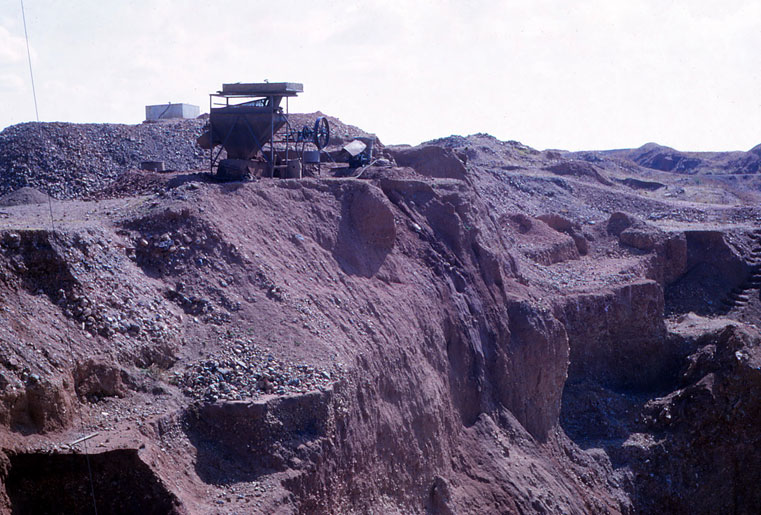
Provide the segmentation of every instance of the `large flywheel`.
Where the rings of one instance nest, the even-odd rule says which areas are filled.
[[[329,123],[326,117],[318,117],[315,121],[312,135],[315,146],[320,150],[326,147],[330,141],[330,130]]]

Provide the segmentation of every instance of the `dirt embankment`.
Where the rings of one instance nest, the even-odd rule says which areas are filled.
[[[478,135],[386,150],[391,166],[370,166],[359,179],[333,178],[217,184],[200,173],[124,175],[94,197],[108,200],[6,205],[0,231],[0,409],[0,506],[6,511],[35,511],[52,499],[32,492],[69,492],[67,512],[129,505],[136,511],[190,513],[354,512],[423,513],[568,513],[699,512],[730,505],[740,513],[759,505],[753,486],[761,467],[751,451],[758,440],[758,334],[753,325],[761,312],[753,253],[761,254],[752,221],[761,219],[754,207],[705,206],[674,201],[615,182],[612,162],[580,163],[578,158]]]
[[[211,501],[196,493],[206,484],[237,494],[231,507],[246,505],[266,511],[294,495],[294,509],[331,511],[375,509],[385,505],[418,512],[428,505],[460,509],[508,510],[536,506],[565,511],[618,505],[604,489],[580,496],[572,471],[576,466],[556,467],[554,453],[577,453],[556,428],[568,354],[566,333],[550,311],[534,307],[516,278],[515,263],[481,201],[464,181],[429,179],[399,168],[373,180],[291,181],[177,188],[164,201],[104,202],[84,228],[78,220],[91,204],[69,205],[54,231],[8,228],[4,235],[5,291],[22,312],[37,313],[23,324],[50,332],[30,351],[11,345],[15,334],[7,334],[3,374],[7,379],[8,432],[9,479],[22,461],[12,445],[26,432],[37,445],[50,445],[48,437],[72,441],[80,420],[103,434],[89,443],[111,449],[109,434],[144,442],[147,450],[137,452],[167,489],[193,511]],[[516,470],[509,456],[519,454],[532,480],[504,488]],[[39,381],[61,398],[39,403],[33,395]],[[9,504],[21,507],[28,485],[8,491]],[[537,484],[555,483],[563,496],[548,496]],[[196,471],[181,482],[173,478],[176,469]],[[604,471],[592,466],[595,482],[604,485]],[[480,465],[493,453],[502,456],[487,469]],[[255,496],[262,482],[267,485],[265,496]],[[152,453],[165,453],[162,461],[151,461]],[[62,342],[75,340],[73,355]]]

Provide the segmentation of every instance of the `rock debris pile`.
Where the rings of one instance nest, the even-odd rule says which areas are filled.
[[[0,133],[0,196],[24,187],[34,188],[60,199],[78,198],[104,188],[126,171],[138,169],[141,161],[163,161],[168,170],[192,170],[204,166],[204,151],[194,143],[206,122],[202,119],[193,119],[131,125],[114,124],[24,123],[8,127]]]
[[[261,348],[250,341],[237,340],[223,356],[201,361],[189,366],[184,374],[174,376],[185,394],[193,398],[206,401],[255,399],[264,394],[293,394],[326,389],[334,382],[343,366],[336,364],[337,371],[331,372],[322,368],[303,364],[294,364],[275,357],[266,349]]]

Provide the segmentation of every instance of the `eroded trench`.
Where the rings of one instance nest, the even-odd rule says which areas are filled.
[[[740,248],[731,247],[720,232],[698,231],[686,233],[688,255],[684,273],[663,288],[653,282],[584,306],[575,305],[563,313],[571,347],[569,375],[563,392],[560,423],[567,435],[584,449],[602,449],[630,496],[636,513],[757,512],[761,497],[757,490],[761,461],[751,449],[761,442],[761,432],[754,421],[761,413],[757,387],[761,384],[761,370],[748,364],[755,359],[748,349],[758,344],[731,320],[747,320],[745,315],[758,319],[758,270],[748,249],[761,245],[756,233]]]
[[[178,513],[179,502],[147,465],[140,459],[136,449],[122,449],[95,454],[33,453],[7,452],[4,460],[2,484],[4,488],[5,502],[10,513],[17,514],[49,514],[72,513],[82,514],[95,513],[102,514],[117,513],[165,514]]]
[[[571,344],[571,366],[562,399],[561,426],[583,448],[603,448],[616,470],[626,469],[633,499],[646,499],[634,502],[639,511],[650,512],[655,503],[670,506],[676,512],[687,512],[684,498],[693,488],[673,479],[680,475],[709,475],[713,472],[695,468],[695,462],[674,463],[681,456],[667,443],[654,450],[649,444],[635,445],[631,439],[637,435],[654,440],[672,438],[675,430],[663,421],[668,414],[658,402],[685,386],[684,372],[701,343],[669,333],[664,324],[664,314],[677,315],[692,312],[709,315],[720,314],[722,303],[735,288],[748,282],[755,268],[732,253],[714,233],[698,232],[687,235],[688,261],[685,273],[664,290],[651,280],[598,303],[594,299],[574,306],[578,320],[563,316]],[[6,452],[5,459],[0,459],[0,509],[5,504],[11,513],[95,513],[151,513],[178,513],[179,502],[132,448],[88,455],[76,454]],[[283,406],[281,410],[295,416],[276,432],[264,423],[258,434],[246,425],[265,418],[262,413],[252,417],[250,409],[280,410],[265,406],[232,406],[244,412],[237,418],[212,412],[194,414],[186,422],[192,426],[190,437],[202,458],[196,471],[205,481],[221,483],[252,480],[316,453],[326,429],[315,424],[313,415],[319,410],[318,420],[327,420],[329,398],[312,399],[302,406]],[[257,445],[265,447],[269,462],[260,462],[239,452],[255,443],[240,438],[241,434],[251,435]],[[597,327],[600,332],[591,335],[587,317],[603,318],[602,309],[609,317],[609,327]],[[715,471],[714,477],[727,479],[734,490],[742,490],[749,481],[727,476],[726,471]],[[748,507],[758,499],[750,494],[733,502],[735,507]],[[740,447],[729,447],[729,452],[739,453]],[[225,440],[220,433],[237,437]],[[623,351],[610,353],[613,346]]]

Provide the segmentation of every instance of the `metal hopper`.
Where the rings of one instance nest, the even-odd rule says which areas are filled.
[[[292,176],[293,170],[298,169],[300,175],[303,147],[297,152],[296,143],[305,141],[305,137],[320,149],[329,141],[329,129],[326,118],[317,119],[314,129],[304,127],[301,131],[291,131],[288,120],[288,99],[304,91],[301,83],[282,82],[278,83],[245,83],[223,84],[222,90],[210,95],[210,116],[208,130],[197,140],[200,146],[211,151],[211,167],[213,171],[223,149],[227,152],[227,159],[220,161],[217,168],[217,175],[232,178],[249,173],[252,168],[263,169],[271,177],[277,172],[281,177]],[[277,141],[276,136],[285,125],[288,129]],[[215,154],[213,150],[218,144],[222,147]],[[298,166],[288,162],[298,160]],[[285,111],[281,104],[285,97]]]

